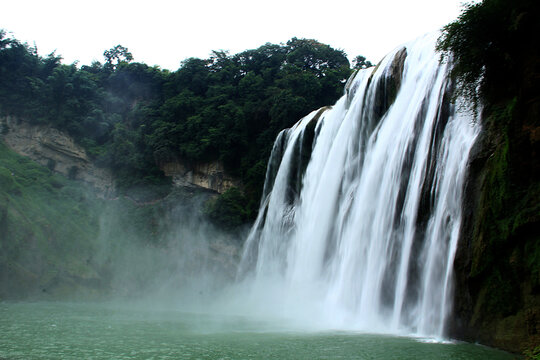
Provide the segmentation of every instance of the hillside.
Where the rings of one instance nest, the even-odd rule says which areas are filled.
[[[10,150],[4,143],[0,143],[0,299],[99,299],[122,296],[147,296],[158,291],[173,292],[185,286],[221,286],[231,280],[235,273],[235,259],[238,255],[239,233],[224,233],[210,226],[203,212],[203,206],[215,193],[203,189],[185,188],[177,189],[159,202],[137,202],[141,194],[133,193],[106,199],[98,189],[79,180],[70,179]],[[203,270],[217,273],[218,284],[194,284],[193,274]]]

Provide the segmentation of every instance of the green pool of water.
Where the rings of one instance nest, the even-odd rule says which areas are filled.
[[[177,310],[161,310],[107,303],[90,304],[72,303],[0,303],[0,359],[217,359],[409,359],[465,359],[470,360],[479,359],[502,360],[515,358],[510,354],[478,345],[463,343],[430,343],[414,338],[331,331],[293,331],[280,324],[234,316],[188,313]]]

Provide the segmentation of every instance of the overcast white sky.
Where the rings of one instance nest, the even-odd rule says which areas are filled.
[[[229,50],[231,54],[258,47],[266,42],[275,43],[285,42],[293,37],[314,39],[346,52],[350,59],[360,54],[377,63],[386,53],[401,44],[429,32],[435,31],[459,16],[462,0],[330,0],[323,1],[285,0],[250,1],[244,0],[149,0],[145,1],[103,0],[83,1],[77,0],[3,0],[0,9],[0,26],[21,41],[36,44],[40,54],[44,56],[55,50],[57,55],[61,55],[67,65],[77,61],[81,64],[90,64],[94,59],[103,62],[103,51],[119,44],[128,48],[136,61],[151,65],[158,65],[165,69],[176,70],[182,60],[191,57],[207,58],[212,50]]]

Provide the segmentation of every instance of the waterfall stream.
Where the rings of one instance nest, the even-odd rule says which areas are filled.
[[[377,67],[358,71],[347,83],[345,94],[333,107],[315,111],[278,135],[269,163],[264,193],[259,214],[246,242],[239,275],[249,287],[253,296],[263,300],[267,311],[294,318],[312,318],[333,328],[354,328],[368,331],[443,336],[445,323],[452,305],[452,267],[460,230],[462,197],[469,152],[480,129],[471,114],[463,110],[452,96],[453,87],[448,77],[448,65],[439,63],[439,54],[434,51],[437,34],[430,34],[395,50],[383,59]]]

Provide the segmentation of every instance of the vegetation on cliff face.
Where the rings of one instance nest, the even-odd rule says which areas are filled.
[[[509,2],[505,0],[486,0],[467,5],[458,19],[444,27],[442,36],[439,40],[438,48],[447,54],[452,53],[453,68],[452,74],[458,80],[464,91],[470,96],[486,103],[495,103],[501,100],[516,97],[522,90],[533,90],[529,87],[535,87],[535,78],[538,68],[538,60],[537,56],[538,42],[537,35],[539,27],[538,23],[539,3],[533,0],[518,0]]]
[[[481,105],[484,130],[471,163],[471,177],[468,194],[468,211],[470,215],[456,259],[458,287],[456,294],[456,308],[462,322],[463,335],[515,351],[538,348],[540,340],[540,116],[540,44],[536,34],[540,33],[540,2],[531,0],[504,1],[500,0],[485,0],[480,3],[468,5],[456,21],[446,26],[438,47],[454,64],[453,75],[464,93]]]
[[[166,283],[169,290],[190,280],[195,271],[210,261],[223,282],[234,277],[234,251],[221,256],[218,250],[209,255],[209,244],[235,247],[236,237],[218,231],[208,224],[202,211],[204,203],[213,195],[209,192],[186,189],[175,190],[160,202],[142,203],[135,201],[136,193],[107,200],[96,197],[94,190],[77,181],[71,180],[11,151],[0,140],[0,299],[64,299],[72,297],[95,298],[106,296],[127,296],[153,293]]]
[[[50,125],[66,131],[85,147],[96,163],[114,170],[119,190],[151,185],[160,186],[170,184],[159,170],[159,164],[179,157],[185,162],[221,161],[228,172],[242,180],[244,196],[240,206],[250,220],[255,216],[264,180],[265,169],[274,139],[279,131],[294,124],[298,119],[319,107],[332,104],[341,96],[344,83],[352,71],[344,52],[313,40],[293,38],[285,44],[268,44],[233,55],[215,50],[208,59],[189,58],[182,62],[181,67],[173,72],[135,62],[128,49],[119,45],[104,52],[105,63],[96,62],[89,66],[65,65],[61,63],[61,57],[53,53],[42,58],[36,49],[9,37],[5,31],[0,30],[0,116],[11,115],[30,122]],[[355,61],[355,67],[366,67],[372,64],[359,55]]]
[[[88,260],[98,234],[98,213],[91,207],[98,200],[84,191],[80,184],[70,181],[59,175],[53,174],[50,170],[12,152],[1,142],[0,145],[0,299],[42,292],[46,293],[61,277],[74,283],[99,281],[99,276]]]

